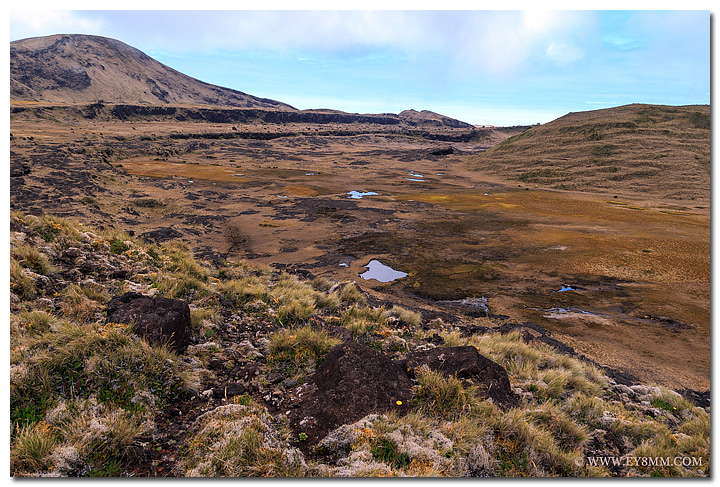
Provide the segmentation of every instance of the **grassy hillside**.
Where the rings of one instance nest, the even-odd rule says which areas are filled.
[[[120,231],[91,229],[64,219],[15,213],[11,215],[11,371],[11,474],[15,476],[621,476],[705,476],[709,474],[710,413],[669,390],[653,386],[617,384],[592,365],[530,340],[517,331],[502,333],[496,328],[510,323],[486,318],[447,323],[398,306],[373,307],[354,283],[333,283],[319,277],[307,282],[292,275],[241,261],[211,264],[197,261],[185,243],[173,241],[157,246],[145,244]],[[416,372],[413,407],[408,415],[374,414],[333,431],[312,451],[303,453],[303,437],[292,431],[279,397],[292,398],[291,385],[304,384],[327,353],[340,340],[335,334],[341,328],[354,340],[401,360],[407,352],[441,346],[470,345],[505,368],[521,406],[506,410],[481,397],[472,383],[421,369]],[[141,340],[128,325],[105,322],[106,301],[127,291],[186,300],[191,307],[192,344],[180,355]],[[590,458],[623,458],[619,465],[595,466]],[[466,332],[491,327],[484,335]],[[230,394],[232,384],[245,392]],[[664,463],[642,461],[662,457]]]
[[[706,105],[677,107],[634,104],[615,108],[569,114],[558,119],[510,138],[473,159],[472,165],[476,170],[487,171],[522,183],[570,190],[585,190],[624,194],[642,194],[650,197],[710,201],[710,108]]]

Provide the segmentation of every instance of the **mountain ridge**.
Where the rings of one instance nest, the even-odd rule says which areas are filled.
[[[155,60],[138,49],[112,38],[79,34],[59,34],[51,36],[31,38],[10,42],[10,60],[11,100],[40,101],[61,103],[128,102],[155,104],[186,103],[239,107],[271,108],[287,110],[294,110],[293,106],[277,101],[253,96],[239,91],[210,84],[188,76]]]
[[[211,84],[186,75],[157,61],[138,49],[118,40],[106,37],[80,34],[58,34],[49,36],[29,38],[10,42],[10,93],[12,102],[35,102],[81,104],[94,103],[168,105],[198,105],[218,107],[249,108],[295,112],[296,108],[283,102],[254,96],[240,91]],[[361,117],[377,117],[390,116],[414,126],[435,126],[449,128],[472,128],[471,124],[429,111],[406,110],[398,114],[353,114],[328,108],[301,110],[308,113],[331,113],[340,116]]]

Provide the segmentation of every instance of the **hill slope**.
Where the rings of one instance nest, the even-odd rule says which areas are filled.
[[[197,104],[236,107],[271,108],[294,110],[292,106],[276,101],[252,96],[238,91],[209,84],[190,77],[161,64],[135,48],[116,40],[105,37],[73,34],[32,38],[11,42],[10,49],[10,66],[11,100],[38,101],[57,103],[91,103],[100,100],[111,102],[158,104]]]
[[[526,183],[533,183],[561,189],[643,194],[652,197],[710,201],[710,109],[708,105],[679,107],[633,104],[614,108],[568,114],[552,122],[531,129],[513,137],[474,158],[473,165],[475,169],[487,171]]]
[[[353,283],[335,283],[321,277],[308,281],[243,261],[209,265],[195,259],[184,242],[150,245],[117,230],[99,230],[48,215],[11,214],[10,418],[11,422],[10,469],[12,476],[192,476],[196,477],[415,476],[709,476],[710,449],[709,401],[703,407],[665,388],[615,381],[544,333],[540,327],[492,318],[465,319],[451,324],[399,306],[378,307]],[[357,393],[336,395],[347,402],[337,428],[310,449],[313,416],[296,423],[292,417],[312,402],[318,389],[335,394],[344,383],[358,390],[398,394],[400,387],[386,385],[377,374],[365,373],[371,360],[346,361],[337,384],[321,381],[326,365],[342,350],[361,350],[404,378],[410,387],[406,400],[363,407]],[[172,352],[130,325],[111,321],[110,299],[128,292],[177,299],[189,306],[189,346]],[[493,370],[504,369],[516,403],[508,405],[487,398],[483,377],[458,358],[470,353],[495,363]],[[438,362],[415,367],[425,353],[437,353]],[[457,377],[443,364],[463,366]]]

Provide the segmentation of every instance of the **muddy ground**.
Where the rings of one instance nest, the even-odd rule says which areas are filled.
[[[75,117],[46,119],[23,116],[11,121],[11,210],[54,214],[89,223],[124,229],[134,236],[157,242],[176,237],[186,241],[205,259],[247,259],[309,275],[320,275],[339,281],[354,281],[381,300],[397,302],[432,314],[450,308],[477,315],[488,312],[538,324],[552,331],[554,336],[601,364],[617,368],[645,382],[681,389],[708,390],[710,383],[710,233],[709,201],[650,200],[628,191],[613,195],[551,190],[469,170],[467,160],[513,132],[494,132],[470,141],[457,142],[371,127],[263,126],[266,140],[254,136],[260,129],[254,125],[156,120],[116,121]],[[409,275],[389,283],[360,278],[371,258]],[[378,193],[351,199],[350,191]],[[466,306],[470,297],[487,306]]]

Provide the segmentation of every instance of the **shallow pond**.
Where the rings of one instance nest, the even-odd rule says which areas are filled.
[[[390,267],[383,264],[377,260],[373,259],[365,267],[370,269],[359,276],[366,280],[374,279],[383,282],[390,282],[394,280],[406,277],[408,274],[404,272],[394,270]]]
[[[353,190],[347,193],[351,199],[360,199],[364,196],[367,196],[376,195],[379,193],[373,192],[361,192]]]

